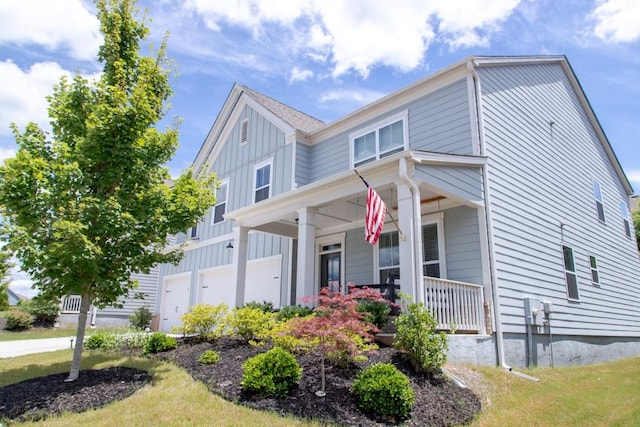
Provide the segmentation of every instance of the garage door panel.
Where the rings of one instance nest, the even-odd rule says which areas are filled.
[[[182,275],[174,277],[168,277],[164,279],[163,288],[163,303],[161,315],[161,324],[160,329],[165,332],[170,332],[172,328],[181,325],[180,317],[187,312],[190,295],[190,275]]]
[[[233,284],[233,271],[229,268],[206,271],[200,274],[199,303],[214,305],[225,303],[231,308],[235,307],[235,287]]]
[[[245,293],[245,302],[255,301],[260,302],[267,301],[272,303],[275,308],[280,308],[281,266],[281,261],[279,258],[265,261],[255,262],[248,264],[247,271]]]

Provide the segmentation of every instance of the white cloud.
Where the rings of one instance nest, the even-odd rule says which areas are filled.
[[[71,57],[84,60],[93,60],[96,56],[97,50],[102,41],[102,37],[99,31],[99,23],[93,12],[80,0],[23,0],[19,1],[0,1],[0,16],[2,16],[2,24],[0,31],[0,43],[12,43],[20,45],[38,44],[49,50],[68,49]]]
[[[333,90],[325,93],[320,96],[319,101],[323,103],[336,101],[343,102],[348,102],[360,105],[368,104],[383,97],[386,94],[379,92],[366,90],[348,89],[346,90]]]
[[[9,158],[14,157],[16,153],[16,149],[10,149],[0,148],[0,164],[4,163],[5,159]]]
[[[640,3],[636,0],[598,0],[597,5],[589,17],[596,21],[592,32],[599,38],[605,41],[614,43],[619,42],[632,42],[640,38]]]
[[[52,87],[58,82],[60,77],[65,74],[71,74],[56,63],[51,62],[37,63],[31,66],[28,70],[24,71],[11,61],[7,60],[0,63],[0,73],[3,79],[3,83],[0,87],[0,135],[11,135],[9,124],[14,122],[22,129],[28,122],[35,122],[44,129],[49,129],[47,110],[48,105],[45,97],[52,92]]]
[[[399,2],[395,0],[354,0],[347,2],[337,2],[321,0],[275,0],[268,2],[257,0],[237,0],[221,2],[213,2],[202,0],[189,0],[186,4],[189,9],[200,15],[208,28],[221,32],[223,25],[247,30],[257,42],[276,39],[285,46],[284,51],[295,61],[303,58],[328,66],[335,77],[351,72],[367,77],[372,67],[381,65],[393,67],[403,71],[413,70],[422,64],[431,43],[437,38],[453,48],[461,47],[486,46],[492,33],[497,31],[518,5],[519,0],[489,0],[469,2],[464,0],[449,0],[445,2],[434,2],[430,0],[410,0]]]
[[[306,69],[301,69],[297,67],[294,67],[291,71],[289,78],[289,82],[290,84],[294,82],[308,80],[308,79],[313,77],[314,74],[312,70]]]
[[[633,170],[631,171],[626,173],[627,177],[633,186],[636,191],[637,192],[640,187],[640,170]]]

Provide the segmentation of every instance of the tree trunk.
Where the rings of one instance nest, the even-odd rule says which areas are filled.
[[[74,381],[79,377],[81,358],[85,333],[87,318],[91,303],[89,295],[85,293],[82,295],[80,308],[80,312],[78,316],[78,323],[73,356],[72,362],[69,375],[65,381]]]

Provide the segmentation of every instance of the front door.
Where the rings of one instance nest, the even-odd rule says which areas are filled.
[[[341,243],[333,243],[331,244],[324,244],[320,246],[320,273],[319,282],[321,288],[326,287],[333,291],[342,291],[341,276],[342,267],[341,254]]]

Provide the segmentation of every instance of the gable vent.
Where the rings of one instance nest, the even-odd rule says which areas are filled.
[[[248,119],[244,119],[241,124],[241,132],[240,145],[245,144],[248,140]]]

